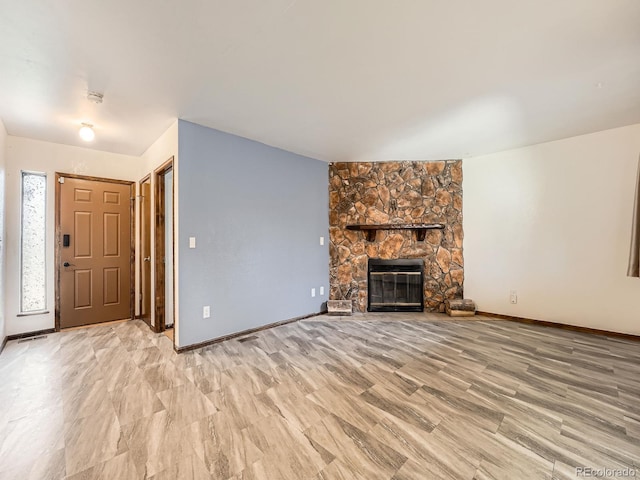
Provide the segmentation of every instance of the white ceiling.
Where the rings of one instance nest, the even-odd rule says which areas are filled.
[[[91,148],[140,155],[177,117],[328,161],[455,158],[471,156],[640,122],[640,2],[636,0],[480,0],[54,0],[0,0],[0,113],[9,134],[74,145],[83,144],[76,134],[82,121],[94,123],[97,137]],[[104,104],[95,106],[85,99],[88,89],[105,93]]]

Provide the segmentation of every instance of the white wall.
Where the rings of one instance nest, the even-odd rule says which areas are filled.
[[[148,174],[172,157],[177,157],[178,153],[178,121],[176,120],[142,155],[144,175]]]
[[[175,251],[174,264],[177,273],[179,260],[178,249],[178,214],[177,207],[179,203],[178,178],[178,121],[176,120],[147,150],[142,156],[143,170],[140,176],[139,180],[151,173],[151,216],[152,222],[150,228],[154,229],[155,209],[154,195],[156,186],[153,171],[173,156],[174,202],[174,237]],[[179,346],[178,296],[179,280],[176,274],[174,278],[175,286],[175,295],[174,338],[175,344]],[[139,266],[140,256],[136,255],[137,260],[136,271],[136,291],[140,292]],[[155,295],[151,297],[151,324],[155,326]],[[155,262],[151,262],[151,277],[152,287],[155,283]],[[155,259],[155,246],[152,240],[151,245],[151,258]],[[140,244],[139,224],[136,233],[136,245]],[[136,297],[136,312],[139,312],[139,297]]]
[[[7,255],[5,296],[6,334],[11,335],[51,328],[55,327],[54,314],[55,305],[54,292],[54,241],[55,219],[54,215],[55,197],[55,172],[79,174],[117,179],[136,181],[141,177],[143,163],[140,157],[127,156],[12,136],[8,136],[6,148],[6,251]],[[19,289],[20,195],[20,179],[22,170],[45,172],[47,176],[47,251],[47,314],[25,316],[19,317]]]
[[[6,241],[5,214],[5,179],[6,157],[6,144],[7,134],[2,120],[0,118],[0,349],[6,335],[5,314],[5,296],[4,292],[6,283],[6,271],[5,267],[6,263],[6,250],[5,245]]]
[[[640,280],[626,277],[636,173],[640,151],[640,124],[464,160],[464,216],[465,296],[476,301],[482,311],[640,335]],[[518,304],[509,304],[509,290],[517,290]]]

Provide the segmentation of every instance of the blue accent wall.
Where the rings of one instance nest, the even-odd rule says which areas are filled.
[[[178,199],[179,253],[179,348],[260,326],[318,312],[328,297],[328,165],[324,162],[185,121],[179,121]],[[202,319],[202,310],[205,305],[211,305],[211,318]],[[197,249],[189,249],[189,239],[196,236]],[[325,246],[320,245],[319,236],[325,237]],[[311,288],[316,288],[316,298],[311,297]],[[319,295],[320,286],[324,286],[324,296]]]

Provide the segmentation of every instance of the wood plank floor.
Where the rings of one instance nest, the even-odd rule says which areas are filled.
[[[152,333],[141,320],[48,335],[46,339],[9,343],[0,358],[0,479],[7,479],[284,479],[520,479],[581,478],[576,468],[608,469],[603,478],[640,475],[640,346],[638,342],[489,319],[453,320],[435,314],[377,314],[351,318],[316,317],[176,356],[168,337]]]

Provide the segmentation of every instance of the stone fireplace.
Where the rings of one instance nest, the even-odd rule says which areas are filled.
[[[369,259],[420,259],[423,263],[423,303],[426,310],[443,312],[445,299],[462,297],[464,279],[462,245],[463,238],[462,219],[462,162],[458,160],[427,162],[376,162],[332,163],[329,170],[330,228],[330,300],[352,300],[356,311],[366,312],[368,304],[368,273]],[[427,230],[393,229],[393,225],[440,224],[440,228]],[[346,227],[355,225],[386,225],[388,229],[381,229],[376,232],[351,230]]]

